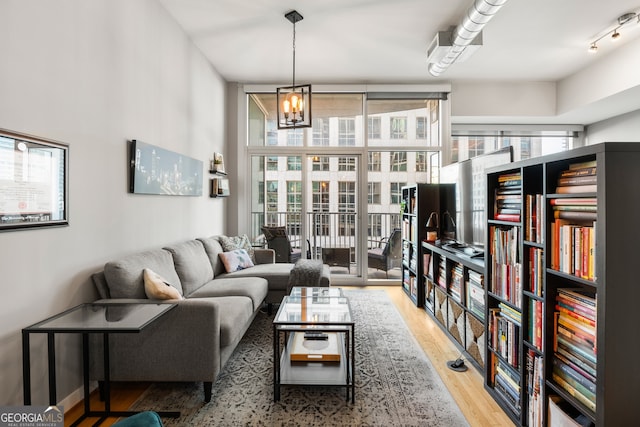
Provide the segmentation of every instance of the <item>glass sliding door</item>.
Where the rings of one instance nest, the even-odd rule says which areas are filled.
[[[360,276],[361,272],[356,258],[360,252],[358,240],[358,181],[359,157],[354,155],[313,155],[307,156],[307,178],[305,186],[308,196],[306,206],[309,227],[308,238],[313,256],[331,266],[332,275],[351,275]]]

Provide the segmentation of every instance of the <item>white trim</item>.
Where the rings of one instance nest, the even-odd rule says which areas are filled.
[[[576,131],[580,132],[584,131],[584,125],[569,124],[565,125],[557,124],[489,124],[459,124],[453,123],[451,126],[451,131],[530,131]]]
[[[404,85],[396,85],[392,84],[382,85],[376,84],[370,85],[362,84],[358,85],[350,84],[312,84],[313,93],[356,93],[379,92],[411,93],[430,92],[451,92],[451,84],[426,84]],[[244,93],[275,93],[278,86],[287,86],[287,82],[282,84],[253,84],[243,85],[243,89]]]

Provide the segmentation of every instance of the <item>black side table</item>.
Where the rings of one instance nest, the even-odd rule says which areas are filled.
[[[110,399],[109,335],[113,333],[139,333],[147,326],[171,310],[175,308],[177,304],[129,303],[99,304],[91,303],[80,305],[23,329],[22,333],[23,355],[23,377],[24,405],[31,405],[30,341],[30,334],[37,333],[46,333],[48,341],[49,404],[56,405],[55,339],[55,333],[82,333],[84,398],[84,414],[71,425],[75,426],[88,417],[100,417],[96,425],[101,423],[108,417],[120,417],[133,415],[137,412],[129,411],[111,411]],[[91,333],[103,334],[104,370],[104,392],[105,406],[104,411],[92,411],[90,407],[89,388],[89,337]],[[180,412],[160,412],[160,416],[171,417],[178,417]]]

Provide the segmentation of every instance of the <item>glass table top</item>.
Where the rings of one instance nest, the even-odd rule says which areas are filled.
[[[133,303],[111,304],[98,304],[91,303],[80,305],[23,329],[28,332],[138,332],[163,314],[176,307],[176,304],[151,304]]]
[[[285,296],[274,319],[274,324],[279,325],[321,325],[325,326],[334,324],[337,325],[354,324],[348,299],[343,294],[341,288],[293,288],[290,296]]]

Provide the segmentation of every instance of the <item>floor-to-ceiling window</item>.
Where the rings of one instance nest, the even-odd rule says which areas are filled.
[[[440,160],[440,99],[421,98],[405,99],[381,99],[376,95],[361,93],[313,93],[312,128],[278,131],[275,122],[275,94],[249,94],[248,117],[248,150],[251,160],[251,174],[252,236],[259,239],[261,225],[284,225],[296,245],[310,247],[309,256],[322,258],[324,249],[343,249],[340,253],[348,258],[349,268],[339,270],[340,262],[333,273],[372,278],[400,278],[400,270],[389,273],[367,269],[367,251],[384,244],[385,240],[400,223],[401,188],[409,183],[436,181]]]

